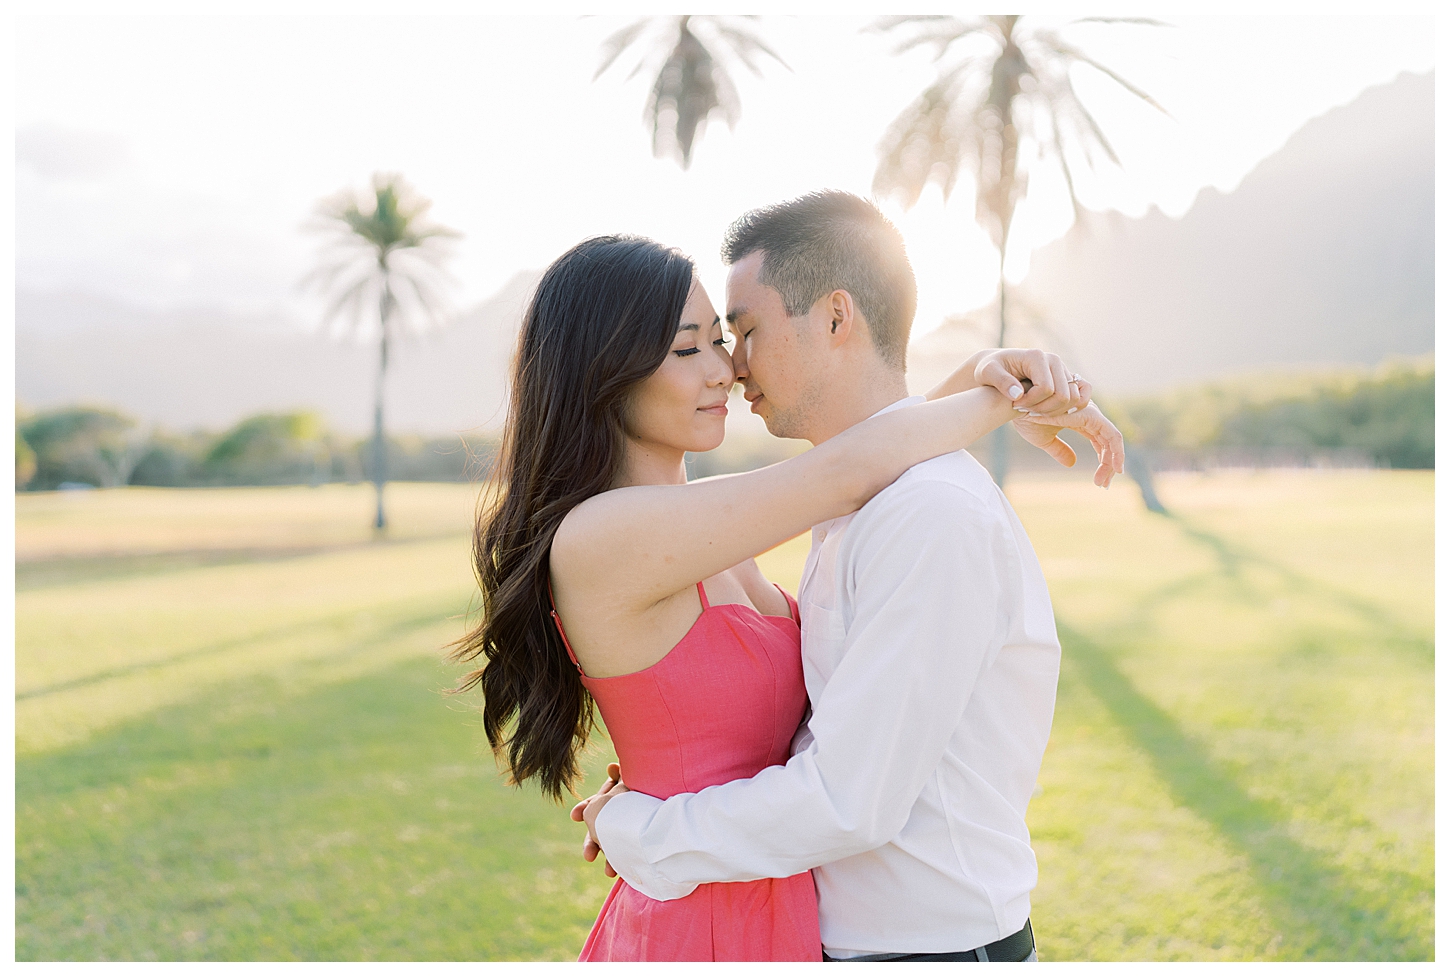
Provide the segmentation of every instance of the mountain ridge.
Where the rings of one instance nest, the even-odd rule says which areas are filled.
[[[1092,212],[1067,236],[1036,251],[1024,283],[1009,292],[1012,316],[1008,342],[1058,349],[1103,395],[1139,393],[1250,369],[1315,364],[1374,364],[1390,356],[1433,351],[1434,131],[1432,74],[1406,74],[1306,123],[1228,193],[1205,187],[1181,219],[1152,208],[1141,217]],[[342,432],[365,433],[371,425],[376,348],[297,329],[276,316],[242,318],[204,309],[152,312],[104,298],[16,291],[16,396],[31,410],[78,402],[107,404],[172,429],[225,428],[251,412],[317,408]],[[463,312],[444,330],[397,345],[388,381],[387,422],[391,430],[433,434],[497,429],[505,414],[509,360],[524,306],[540,272],[522,270],[491,298]],[[995,341],[995,306],[955,317],[913,342],[908,355],[910,389],[926,390],[976,349]]]
[[[1144,392],[1258,367],[1332,363],[1373,364],[1389,356],[1422,354],[1433,350],[1434,139],[1433,74],[1405,74],[1307,122],[1278,151],[1261,161],[1231,193],[1205,187],[1182,218],[1170,218],[1154,207],[1140,218],[1091,211],[1067,236],[1035,251],[1027,278],[1009,290],[1009,344],[1044,343],[1070,352],[1103,394]],[[995,306],[950,320],[916,344],[912,387],[929,384],[985,336],[984,319],[995,317]]]

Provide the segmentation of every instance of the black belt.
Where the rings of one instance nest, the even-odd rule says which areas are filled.
[[[822,953],[824,962],[878,962],[882,961],[901,962],[929,961],[952,962],[1023,962],[1035,951],[1035,941],[1029,919],[1021,930],[1000,940],[972,950],[937,953],[884,953],[837,960]]]

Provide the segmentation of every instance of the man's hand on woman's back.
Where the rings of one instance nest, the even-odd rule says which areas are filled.
[[[571,820],[585,822],[587,831],[583,845],[582,854],[586,861],[594,862],[601,850],[595,831],[595,822],[599,813],[607,802],[614,797],[630,789],[622,783],[619,763],[610,763],[607,767],[607,777],[595,794],[578,802],[571,811]],[[612,878],[618,875],[605,857],[604,869],[607,876]]]

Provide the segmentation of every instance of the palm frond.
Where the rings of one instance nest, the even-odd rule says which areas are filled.
[[[876,192],[904,193],[912,206],[928,182],[940,181],[948,194],[959,169],[971,163],[976,171],[978,218],[1000,248],[1004,246],[1016,203],[1025,191],[1032,145],[1038,157],[1053,156],[1062,172],[1076,217],[1083,213],[1073,177],[1072,143],[1076,143],[1091,167],[1098,152],[1120,166],[1115,149],[1071,83],[1071,65],[1080,62],[1099,71],[1154,108],[1167,113],[1150,95],[1051,30],[1023,33],[1016,15],[990,16],[970,23],[948,15],[882,17],[866,29],[905,36],[897,51],[934,44],[940,56],[957,41],[974,34],[991,37],[996,55],[968,59],[971,68],[990,62],[986,85],[966,84],[968,72],[963,64],[945,70],[888,128],[877,148],[878,166],[872,185]],[[1160,23],[1147,18],[1084,18],[1080,21],[1152,25]]]
[[[1052,152],[1059,164],[1068,192],[1073,211],[1075,224],[1081,217],[1083,208],[1076,194],[1075,187],[1067,157],[1067,152],[1058,115],[1050,103],[1047,108],[1052,138]]]
[[[1169,23],[1146,17],[1085,17],[1072,20],[1070,24],[1083,23],[1114,23],[1131,24],[1144,26],[1171,27],[1176,26]]]
[[[1090,167],[1094,165],[1091,149],[1095,146],[1101,150],[1114,165],[1121,166],[1121,162],[1106,135],[1078,95],[1069,75],[1064,75],[1056,93],[1058,97],[1053,104],[1053,108],[1063,111],[1074,123],[1079,142]]]
[[[945,199],[949,199],[963,165],[979,158],[980,140],[971,120],[972,110],[963,111],[964,102],[961,96],[961,75],[942,77],[927,89],[891,123],[878,146],[878,166],[873,178],[873,192],[879,195],[904,194],[906,207],[914,206],[926,186],[934,180],[939,182]]]
[[[712,25],[717,33],[729,46],[740,60],[758,77],[764,77],[755,59],[760,53],[773,59],[788,70],[792,70],[782,57],[771,48],[755,33],[712,19]]]
[[[338,292],[325,310],[321,318],[323,324],[341,322],[343,329],[351,328],[357,329],[360,324],[363,300],[376,280],[370,273],[357,278],[352,284]]]
[[[596,80],[611,67],[623,52],[635,42],[650,24],[650,18],[645,17],[613,33],[601,43],[601,62],[592,79]]]
[[[917,29],[898,43],[892,49],[893,54],[902,54],[915,48],[930,45],[936,48],[933,59],[939,61],[954,42],[975,34],[990,33],[988,22],[980,18],[970,21],[947,15],[925,15],[921,16],[886,18],[869,28],[887,32],[909,25]]]
[[[420,287],[441,298],[441,291],[429,284],[429,279],[447,276],[442,265],[449,253],[448,242],[461,236],[457,231],[432,222],[427,215],[432,203],[419,195],[396,174],[374,174],[370,194],[345,191],[320,201],[308,228],[326,236],[319,264],[301,283],[330,297],[323,319],[325,323],[344,319],[357,331],[370,321],[370,306],[396,284],[405,283],[416,293]],[[409,308],[403,326],[420,312],[430,321],[436,321],[439,300]]]
[[[723,102],[714,60],[709,51],[686,25],[682,22],[676,44],[657,75],[646,111],[646,118],[652,126],[652,148],[656,157],[671,154],[687,170],[691,161],[694,141],[714,111],[721,108],[728,119],[738,104],[732,85]],[[672,113],[674,123],[672,133],[666,123]]]
[[[1043,42],[1062,55],[1073,60],[1079,61],[1092,67],[1104,74],[1128,91],[1164,114],[1170,115],[1153,97],[1073,45],[1054,35],[1043,33],[1042,38]]]
[[[740,115],[739,93],[724,61],[732,57],[758,76],[762,75],[760,60],[767,57],[790,69],[789,64],[754,31],[714,16],[649,17],[616,32],[604,42],[603,61],[596,80],[622,53],[641,38],[650,24],[661,25],[660,42],[669,46],[661,59],[647,50],[630,77],[648,63],[659,65],[645,105],[644,122],[650,133],[652,151],[656,157],[671,156],[686,170],[691,163],[694,146],[712,118],[721,118],[732,129]],[[716,47],[713,51],[694,27],[701,25]]]
[[[860,30],[864,32],[888,32],[907,23],[936,22],[955,18],[948,15],[896,15],[880,17]]]

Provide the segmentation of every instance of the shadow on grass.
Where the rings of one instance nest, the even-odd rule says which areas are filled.
[[[17,594],[57,586],[141,577],[192,569],[260,563],[278,563],[320,554],[433,542],[466,537],[466,533],[449,532],[396,537],[385,537],[343,543],[295,546],[216,548],[55,557],[17,561],[15,586]]]
[[[341,626],[355,619],[356,611],[350,611],[342,615],[257,632],[187,650],[162,658],[120,667],[16,694],[15,699],[19,702],[93,686],[107,681],[236,651],[257,644],[264,644],[315,629]],[[357,648],[382,643],[460,615],[464,610],[455,601],[435,606],[427,612],[388,622],[351,642],[345,654],[354,654]]]
[[[299,693],[277,676],[260,676],[222,686],[190,701],[127,723],[79,745],[19,758],[16,767],[16,951],[17,959],[380,960],[573,959],[608,887],[598,868],[579,860],[576,828],[563,808],[504,785],[481,742],[474,700],[450,705],[437,691],[455,671],[421,657]]]
[[[1385,647],[1414,650],[1413,658],[1420,664],[1433,665],[1433,645],[1426,636],[1405,624],[1382,607],[1350,591],[1310,577],[1283,563],[1254,552],[1194,523],[1182,515],[1174,513],[1167,515],[1190,540],[1209,549],[1217,561],[1221,576],[1237,585],[1246,595],[1258,596],[1241,574],[1245,567],[1256,566],[1277,576],[1290,591],[1331,604],[1337,608],[1353,613],[1385,639]],[[1180,587],[1187,581],[1181,581],[1171,587]]]
[[[1284,937],[1280,953],[1308,960],[1425,960],[1433,957],[1433,947],[1387,912],[1394,901],[1423,891],[1424,881],[1402,872],[1378,872],[1374,877],[1354,876],[1317,852],[1298,843],[1289,834],[1290,815],[1271,802],[1252,797],[1178,726],[1171,716],[1140,692],[1117,666],[1108,652],[1079,632],[1059,621],[1065,659],[1136,745],[1144,751],[1175,802],[1194,812],[1246,857],[1265,904]]]

